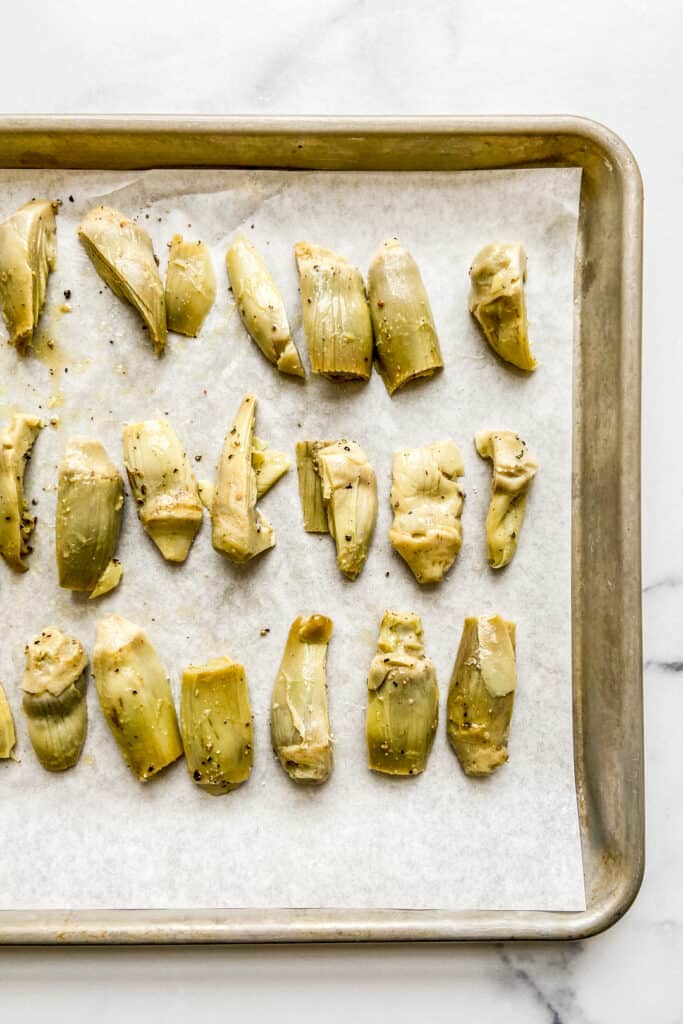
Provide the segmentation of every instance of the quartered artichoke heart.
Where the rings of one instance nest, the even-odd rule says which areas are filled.
[[[13,715],[4,690],[0,683],[0,760],[15,759],[13,753],[16,743],[16,736]]]
[[[197,336],[206,317],[214,304],[216,293],[216,281],[210,251],[203,241],[186,241],[176,233],[169,244],[169,256],[166,277],[165,298],[167,325],[169,330],[191,337]]]
[[[22,354],[28,350],[44,304],[48,277],[56,264],[56,225],[55,216],[60,203],[43,199],[33,199],[0,224],[0,298],[11,344]]]
[[[469,303],[470,311],[477,321],[491,347],[502,359],[524,370],[533,371],[537,364],[531,352],[528,336],[527,315],[524,289],[527,262],[523,245],[513,243],[497,243],[485,246],[477,255],[470,269],[471,286]]]
[[[299,275],[304,327],[312,371],[332,379],[368,381],[372,369],[373,331],[365,287],[360,270],[332,251],[306,242],[300,242],[295,245],[295,253]]]
[[[377,367],[390,395],[410,381],[418,378],[431,376],[444,367],[437,334],[429,301],[417,264],[411,255],[394,237],[384,242],[372,261],[368,274],[368,285],[371,315],[374,328]]]
[[[56,524],[56,553],[60,586],[69,590],[89,593],[91,598],[100,596],[117,587],[122,575],[121,565],[114,558],[119,535],[123,502],[123,484],[121,476],[99,441],[81,437],[70,439],[63,456],[59,473]]]
[[[461,515],[463,498],[457,479],[465,473],[459,447],[453,441],[447,440],[418,448],[402,450],[394,454],[391,499],[394,517],[389,537],[393,546],[409,565],[419,583],[434,583],[442,580],[455,560],[462,543]]]
[[[65,634],[56,627],[49,627],[29,642],[25,649],[25,668],[22,681],[23,709],[26,715],[31,743],[42,766],[50,771],[62,771],[74,766],[78,762],[85,739],[87,727],[86,678],[87,658],[83,647],[78,640]]]
[[[182,756],[183,750],[169,679],[149,639],[142,629],[119,615],[111,615],[99,621],[93,657],[93,673],[101,707],[114,738],[126,763],[139,781],[145,782]]]
[[[285,771],[294,782],[320,784],[329,779],[333,764],[332,744],[328,711],[326,668],[327,650],[333,627],[332,620],[322,615],[314,615],[307,617],[299,616],[292,624],[272,694],[271,711],[271,736],[273,747]]]
[[[257,499],[290,467],[285,456],[271,451],[261,442],[254,438],[256,400],[253,395],[247,395],[241,404],[232,427],[225,440],[218,471],[218,476],[211,506],[213,547],[235,562],[245,562],[275,545],[275,534],[271,525],[256,506]]]
[[[447,732],[449,740],[465,773],[474,776],[488,775],[508,760],[508,738],[517,678],[515,656],[516,646],[515,625],[497,615],[466,618],[463,631],[450,683],[447,706]]]
[[[362,448],[353,441],[342,440],[334,442],[306,441],[297,443],[297,462],[304,526],[306,532],[329,532],[335,541],[337,550],[337,562],[341,572],[350,579],[355,579],[363,569],[374,529],[377,512],[377,490],[375,474]]]
[[[36,417],[24,414],[15,414],[7,425],[0,432],[0,554],[13,569],[23,572],[29,568],[22,559],[32,551],[28,542],[36,521],[35,517],[30,515],[24,496],[23,483],[26,465],[31,456],[31,449],[39,432],[45,424]]]
[[[511,561],[515,553],[525,512],[528,491],[539,465],[530,454],[525,442],[511,430],[495,431],[481,431],[475,435],[475,445],[479,455],[492,460],[493,466],[492,491],[486,522],[486,533],[489,565],[493,568],[502,568]]]
[[[98,274],[118,297],[132,305],[140,315],[147,327],[151,341],[157,354],[161,354],[166,345],[167,333],[164,287],[160,277],[150,237],[140,226],[116,210],[102,205],[89,211],[81,223],[78,234]]]
[[[191,665],[182,673],[181,726],[188,772],[198,786],[213,795],[222,795],[235,789],[249,778],[253,762],[253,738],[252,715],[244,667],[224,656],[202,665]]]
[[[185,561],[202,521],[203,513],[197,484],[185,451],[167,420],[161,418],[128,424],[123,429],[124,460],[131,489],[138,507],[138,515],[143,526],[166,560],[177,563]]]
[[[242,235],[238,235],[226,253],[226,264],[230,283],[240,316],[246,330],[266,358],[283,374],[305,377],[305,372],[292,337],[283,301],[258,250]]]
[[[371,770],[392,775],[412,776],[425,770],[438,724],[439,695],[434,663],[424,655],[423,631],[420,617],[416,614],[386,611],[381,622],[377,653],[373,659],[368,678],[368,701],[366,723],[368,766]]]

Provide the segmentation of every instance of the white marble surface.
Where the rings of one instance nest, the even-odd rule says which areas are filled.
[[[18,1021],[163,1021],[170,1024],[188,1019],[290,1020],[426,1022],[505,1020],[511,1024],[609,1024],[616,1022],[683,1022],[683,826],[677,781],[682,777],[675,724],[683,711],[683,554],[672,540],[683,503],[683,477],[670,462],[679,452],[670,439],[683,425],[680,385],[683,362],[678,312],[683,144],[679,109],[683,83],[680,43],[683,13],[676,0],[579,0],[555,9],[544,0],[477,3],[437,0],[424,4],[377,0],[234,3],[230,0],[117,0],[34,0],[33,4],[3,5],[0,109],[4,112],[528,113],[578,113],[603,121],[626,138],[640,162],[647,194],[644,341],[644,547],[648,837],[648,864],[642,892],[628,916],[607,934],[578,944],[545,946],[144,950],[6,950],[0,953],[0,1001],[3,1019]]]

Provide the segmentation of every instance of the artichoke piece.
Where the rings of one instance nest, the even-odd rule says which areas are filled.
[[[300,241],[295,246],[295,254],[299,275],[304,328],[312,371],[332,379],[368,381],[372,369],[373,332],[365,287],[360,270],[332,251]]]
[[[242,402],[230,432],[225,439],[212,506],[212,539],[214,548],[224,553],[231,561],[243,563],[275,545],[275,536],[272,526],[256,507],[259,492],[257,478],[257,471],[254,467],[254,455],[264,450],[260,441],[255,453],[253,435],[256,407],[256,398],[248,394]]]
[[[486,523],[486,530],[489,565],[493,568],[502,568],[511,561],[515,553],[524,516],[528,490],[538,468],[537,462],[530,454],[524,441],[511,430],[477,432],[475,439],[475,446],[480,456],[491,459],[493,463],[492,491]]]
[[[0,760],[10,759],[14,759],[13,751],[16,744],[16,736],[13,715],[2,686],[0,683]]]
[[[465,472],[459,447],[453,441],[447,440],[418,448],[401,450],[394,455],[391,497],[394,519],[389,535],[392,545],[410,567],[419,583],[432,583],[442,581],[461,548],[462,538],[461,514],[463,497],[457,481]]]
[[[402,776],[415,775],[425,770],[438,722],[439,695],[434,663],[424,655],[423,632],[420,617],[415,614],[386,611],[381,622],[377,653],[373,659],[368,678],[368,701],[366,724],[368,767],[377,772]]]
[[[309,617],[298,616],[292,624],[272,694],[271,713],[271,735],[273,747],[284,770],[294,782],[320,784],[328,780],[332,770],[333,759],[328,710],[326,671],[327,650],[333,627],[332,620],[322,615],[313,615]]]
[[[437,334],[427,294],[417,265],[410,253],[394,238],[384,242],[372,261],[368,275],[369,300],[375,338],[377,366],[390,395],[408,382],[418,378],[431,376],[444,367]]]
[[[99,621],[93,657],[93,673],[101,707],[116,742],[126,763],[139,781],[145,782],[182,756],[183,750],[169,679],[147,635],[137,626],[119,615],[111,615]]]
[[[507,745],[516,684],[515,641],[515,625],[495,615],[466,618],[450,684],[447,705],[447,732],[449,740],[465,773],[474,776],[488,775],[508,760]]]
[[[142,525],[166,560],[177,563],[185,561],[201,523],[203,514],[197,484],[184,449],[166,419],[154,419],[126,425],[123,431],[124,461]]]
[[[226,255],[226,264],[231,287],[244,326],[265,357],[282,373],[304,378],[305,374],[298,352],[292,339],[286,312],[280,295],[259,252],[244,236],[240,235],[233,242]]]
[[[528,336],[527,317],[524,288],[526,277],[526,256],[522,244],[488,244],[477,255],[470,269],[471,287],[469,303],[471,312],[480,325],[489,344],[502,359],[524,370],[533,371],[537,364],[531,352]]]
[[[144,321],[156,353],[161,355],[166,345],[167,333],[164,288],[158,270],[150,237],[139,225],[111,207],[99,206],[90,210],[81,223],[78,234],[98,274],[118,297],[132,305]]]
[[[269,448],[267,444],[257,437],[253,437],[252,444],[252,464],[256,475],[257,497],[261,498],[291,468],[291,464],[286,454]]]
[[[49,273],[56,266],[56,225],[55,216],[60,203],[41,199],[33,199],[0,224],[0,298],[11,344],[23,355],[29,349],[43,307]]]
[[[318,449],[333,445],[333,441],[307,441],[297,442],[296,451],[299,491],[304,521],[304,528],[306,532],[322,533],[329,533],[327,513],[322,493],[321,479],[318,473],[317,464],[315,456]]]
[[[60,466],[56,518],[56,553],[60,586],[68,590],[86,592],[92,597],[99,596],[114,588],[120,580],[122,572],[120,564],[113,561],[119,534],[123,501],[123,484],[121,476],[99,441],[76,436],[68,443]]]
[[[377,516],[377,490],[375,474],[362,448],[353,441],[341,440],[334,442],[305,442],[297,444],[297,460],[299,468],[299,481],[305,528],[309,532],[323,532],[320,501],[324,509],[327,523],[326,530],[336,542],[338,567],[350,579],[355,579],[360,573],[365,563]],[[311,466],[319,478],[319,491],[312,481]]]
[[[175,234],[169,244],[169,257],[166,276],[165,298],[167,325],[169,330],[192,337],[197,336],[205,319],[212,307],[216,296],[216,281],[210,251],[203,241],[185,242],[180,234]]]
[[[253,762],[253,739],[252,716],[246,677],[244,667],[223,656],[200,666],[191,665],[182,673],[181,726],[188,773],[200,787],[212,795],[222,795],[236,788],[249,778]]]
[[[81,642],[55,627],[50,627],[39,634],[25,647],[25,668],[22,681],[23,700],[22,705],[27,718],[30,740],[41,765],[49,771],[62,771],[74,766],[78,762],[85,739],[87,726],[86,679],[87,658]]]
[[[8,425],[0,431],[0,553],[11,567],[18,571],[26,571],[28,567],[22,559],[32,551],[28,541],[37,520],[29,514],[28,507],[24,497],[23,482],[25,467],[31,456],[31,449],[38,434],[45,424],[38,418],[24,414],[15,414]]]

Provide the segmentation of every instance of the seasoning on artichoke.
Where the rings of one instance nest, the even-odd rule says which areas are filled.
[[[25,647],[25,668],[22,681],[23,700],[22,705],[26,715],[31,743],[42,766],[50,771],[62,771],[74,766],[78,762],[85,739],[87,725],[86,680],[87,658],[81,642],[65,634],[58,627],[50,627],[39,634]]]
[[[166,346],[167,332],[164,288],[158,269],[150,237],[139,225],[114,209],[104,206],[98,206],[89,211],[81,223],[78,234],[98,274],[119,298],[131,304],[144,321],[156,353],[160,355]]]
[[[412,255],[394,238],[384,242],[372,261],[368,275],[368,285],[371,315],[374,328],[377,366],[390,395],[408,382],[418,378],[431,376],[444,367],[437,334],[427,294],[417,265]]]
[[[191,337],[197,336],[205,319],[212,307],[216,296],[216,281],[210,251],[203,241],[184,241],[181,235],[175,234],[169,244],[169,257],[166,275],[165,298],[167,326],[169,330]]]
[[[59,206],[58,202],[34,198],[0,224],[0,298],[11,344],[23,355],[30,347],[45,299],[48,275],[56,266],[56,226],[55,215]]]
[[[37,519],[30,515],[24,496],[23,481],[26,464],[30,460],[32,447],[39,432],[44,425],[40,419],[26,414],[14,414],[8,424],[0,432],[0,553],[9,565],[17,571],[26,571],[28,567],[23,560],[33,549],[27,544]]]
[[[329,533],[327,511],[323,500],[321,480],[318,471],[315,456],[318,449],[333,445],[333,441],[306,441],[297,442],[296,451],[299,490],[304,522],[304,528],[306,532],[320,533]]]
[[[142,629],[119,615],[111,615],[99,621],[93,657],[93,673],[101,707],[116,742],[126,763],[139,781],[145,782],[182,756],[183,750],[169,679],[149,639]]]
[[[372,369],[373,333],[365,286],[360,270],[341,256],[327,249],[304,242],[295,244],[295,254],[299,275],[304,328],[312,371],[332,379],[368,381]]]
[[[131,488],[136,502],[141,523],[166,560],[177,563],[185,560],[201,524],[203,512],[196,481],[185,451],[167,420],[159,418],[125,425],[123,432],[124,460]]]
[[[493,568],[502,568],[511,561],[515,553],[524,516],[529,487],[538,468],[537,462],[530,454],[524,441],[516,434],[509,430],[478,432],[475,437],[475,444],[479,455],[492,460],[493,466],[492,491],[486,523],[486,532],[489,564]]]
[[[361,572],[366,560],[377,514],[377,490],[375,474],[362,448],[356,442],[343,440],[332,442],[300,442],[297,446],[297,460],[299,471],[299,481],[305,528],[309,532],[323,532],[321,527],[320,501],[325,511],[328,530],[335,541],[337,550],[337,562],[341,572],[350,579],[355,579]],[[312,483],[311,468],[319,478],[319,490]]]
[[[182,673],[181,726],[188,772],[198,786],[213,795],[226,794],[249,779],[253,761],[253,739],[252,716],[246,677],[244,667],[224,656],[199,666],[191,665]]]
[[[256,398],[252,395],[247,395],[242,402],[230,431],[226,437],[221,457],[212,507],[212,539],[214,548],[223,553],[234,562],[244,563],[275,544],[275,534],[271,525],[256,506],[259,494],[256,470],[254,466],[254,439],[253,435],[256,409]],[[256,453],[264,451],[261,447],[256,449]]]
[[[240,235],[235,238],[226,255],[226,264],[231,287],[244,326],[265,357],[282,373],[305,378],[305,372],[291,334],[283,301],[258,250],[244,236]]]
[[[524,370],[533,371],[537,364],[531,352],[528,336],[527,317],[524,287],[527,261],[523,245],[513,243],[497,243],[485,246],[477,255],[470,269],[471,287],[469,303],[471,312],[480,325],[489,344],[502,359]]]
[[[56,553],[60,586],[69,590],[89,593],[91,597],[102,595],[115,587],[120,580],[122,572],[120,564],[113,561],[119,534],[123,501],[123,484],[121,476],[99,441],[76,436],[69,441],[60,465],[56,517]]]
[[[394,517],[389,536],[392,545],[410,567],[419,583],[432,583],[441,581],[453,563],[461,547],[462,537],[461,515],[463,498],[457,479],[465,473],[459,447],[451,439],[417,448],[402,450],[394,454],[391,499]]]
[[[298,616],[291,626],[273,691],[271,707],[271,735],[273,747],[284,770],[294,782],[321,784],[329,779],[333,764],[332,744],[328,711],[326,668],[327,650],[333,627],[332,619],[317,614],[308,617]]]
[[[417,774],[425,770],[438,722],[439,695],[434,663],[425,656],[421,619],[417,614],[386,611],[381,622],[377,653],[373,659],[368,678],[368,701],[366,723],[368,766],[371,770],[393,775],[405,776]]]
[[[16,736],[13,715],[4,690],[0,683],[0,760],[14,759],[13,753],[16,743]]]
[[[466,618],[458,652],[450,683],[447,705],[447,732],[449,740],[465,773],[474,776],[488,775],[508,760],[507,745],[517,679],[515,657],[515,624],[506,621],[497,615]]]

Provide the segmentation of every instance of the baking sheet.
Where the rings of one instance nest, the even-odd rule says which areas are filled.
[[[580,172],[571,168],[525,171],[434,173],[268,172],[264,171],[2,172],[2,216],[36,194],[60,196],[59,265],[51,280],[36,354],[22,362],[5,345],[0,352],[0,413],[31,409],[56,422],[38,438],[27,482],[39,516],[30,571],[19,577],[0,565],[6,641],[0,651],[0,674],[17,719],[21,765],[0,764],[0,905],[6,909],[74,908],[311,907],[580,910],[585,908],[572,749],[570,592],[572,296]],[[65,442],[75,432],[97,436],[121,465],[120,425],[127,420],[168,414],[200,477],[213,476],[225,432],[246,392],[258,396],[257,434],[293,457],[297,438],[351,436],[364,446],[378,475],[380,507],[374,544],[364,572],[354,584],[338,575],[331,538],[303,533],[294,470],[263,499],[262,508],[277,530],[278,546],[245,567],[235,567],[211,548],[208,517],[183,568],[168,566],[143,532],[128,500],[119,552],[126,573],[119,590],[94,603],[58,590],[53,550],[57,468]],[[228,797],[213,799],[191,784],[181,761],[147,786],[138,784],[120,759],[90,686],[88,739],[80,765],[59,777],[39,769],[19,710],[23,646],[33,633],[54,622],[92,648],[97,618],[115,610],[146,627],[177,690],[183,666],[225,653],[246,665],[255,719],[255,765],[249,783]],[[261,248],[283,293],[300,349],[304,350],[292,245],[302,237],[338,250],[365,269],[381,239],[397,233],[418,259],[432,303],[446,365],[445,373],[389,399],[376,373],[368,385],[341,385],[310,377],[306,385],[278,376],[245,335],[228,291],[223,259],[230,237],[240,228]],[[171,336],[166,357],[156,359],[136,316],[98,278],[76,239],[76,223],[94,202],[107,202],[145,223],[163,265],[172,233],[202,238],[213,248],[219,298],[198,340]],[[365,679],[386,607],[418,611],[440,682],[442,719],[427,772],[414,780],[392,780],[367,772],[364,747]],[[466,780],[445,740],[445,697],[464,615],[495,611],[518,622],[518,685],[508,764],[490,780]],[[444,584],[421,590],[388,542],[391,453],[397,448],[447,437],[461,444],[466,466],[463,549]],[[291,620],[300,612],[331,614],[336,626],[327,663],[336,770],[327,786],[314,790],[298,789],[285,777],[269,748],[269,694]],[[467,313],[468,265],[482,244],[501,239],[524,241],[529,260],[528,299],[532,342],[541,366],[528,378],[493,358]],[[540,463],[516,560],[498,575],[486,566],[484,524],[490,485],[490,464],[479,459],[471,442],[476,429],[508,426],[523,434]],[[72,313],[59,311],[67,290]]]

